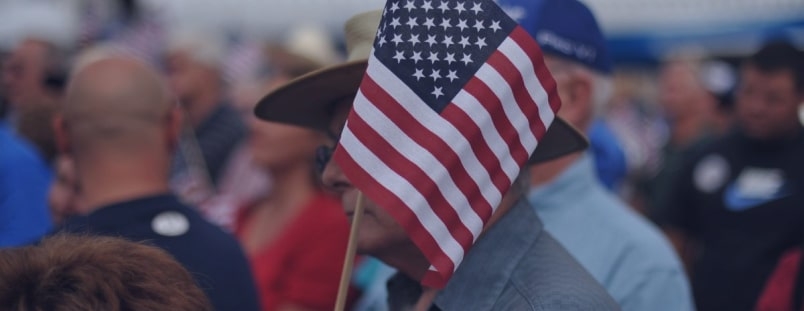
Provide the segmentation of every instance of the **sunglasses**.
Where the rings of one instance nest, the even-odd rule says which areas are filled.
[[[340,140],[340,135],[328,130],[325,134],[334,142],[332,146],[328,145],[322,145],[316,148],[315,153],[315,168],[320,177],[322,176],[325,169],[328,163],[330,162],[336,148]]]
[[[336,148],[327,145],[323,145],[316,148],[315,155],[315,159],[316,171],[319,175],[323,175],[323,173],[327,165],[331,160],[333,154]]]

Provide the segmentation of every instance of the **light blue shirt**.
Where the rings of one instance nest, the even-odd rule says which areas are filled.
[[[353,311],[389,311],[387,302],[388,298],[388,294],[386,286],[387,281],[398,271],[373,257],[367,257],[356,269],[353,274],[352,283],[362,290],[362,294],[360,298],[353,309]]]
[[[689,283],[679,259],[668,241],[655,226],[629,208],[625,203],[604,188],[596,177],[593,163],[590,155],[584,155],[551,183],[532,189],[528,197],[547,230],[602,284],[625,311],[632,310],[675,311],[694,310]]]

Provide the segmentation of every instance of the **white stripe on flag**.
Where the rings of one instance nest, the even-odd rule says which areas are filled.
[[[472,95],[462,89],[453,100],[455,107],[461,110],[469,116],[471,120],[481,128],[481,133],[486,142],[496,157],[508,179],[512,182],[516,179],[520,168],[516,160],[511,156],[510,147],[506,141],[493,125],[492,117],[488,110]]]
[[[511,124],[516,130],[519,136],[521,144],[529,153],[535,149],[537,142],[536,138],[532,132],[530,126],[531,123],[523,113],[517,104],[510,85],[508,83],[495,68],[486,63],[481,66],[476,75],[477,78],[484,82],[501,102],[504,112]]]
[[[524,80],[525,87],[533,100],[537,105],[541,121],[545,126],[549,126],[552,122],[555,116],[553,111],[549,104],[549,98],[542,84],[534,70],[534,65],[530,58],[518,44],[510,37],[505,39],[498,49],[504,55],[509,59],[520,72]]]
[[[460,221],[471,231],[474,242],[483,228],[483,222],[474,210],[470,208],[464,208],[472,205],[456,185],[449,172],[435,156],[412,139],[389,118],[373,104],[354,105],[354,112],[358,115],[393,147],[400,154],[422,170],[435,184],[459,217]],[[369,102],[362,92],[358,92],[355,101]],[[419,206],[410,206],[414,208],[422,208]]]
[[[406,85],[401,81],[372,54],[369,60],[369,69],[366,73],[379,85],[404,109],[421,123],[426,125],[435,135],[441,137],[459,157],[463,166],[480,190],[481,194],[492,209],[496,209],[502,195],[494,185],[484,166],[480,162],[470,146],[469,142],[456,128],[428,106]]]
[[[344,152],[353,159],[360,159],[355,161],[364,171],[373,176],[383,176],[379,178],[374,178],[381,186],[389,190],[397,196],[399,200],[405,203],[415,215],[419,222],[434,240],[438,246],[454,264],[454,268],[458,267],[464,255],[463,247],[455,240],[449,230],[433,211],[422,194],[405,179],[397,174],[392,170],[368,148],[358,140],[347,125],[343,130],[340,142]],[[357,102],[353,105],[373,105],[369,102]]]

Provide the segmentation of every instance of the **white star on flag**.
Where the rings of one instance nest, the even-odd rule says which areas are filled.
[[[417,80],[417,81],[425,77],[425,76],[422,69],[416,69],[414,74],[413,75]]]
[[[444,18],[439,26],[443,27],[443,28],[445,31],[449,29],[449,28],[453,26],[450,24],[451,20]]]
[[[468,29],[467,20],[461,19],[459,19],[459,21],[457,25],[455,26],[461,29],[461,31],[464,31],[467,27]]]
[[[480,3],[474,3],[472,8],[470,10],[474,12],[476,14],[480,14],[478,13],[483,12],[483,10]]]
[[[442,87],[435,87],[433,92],[431,93],[437,98],[443,96]]]
[[[483,21],[481,20],[476,20],[476,21],[473,26],[476,30],[478,33],[485,28],[483,25]]]
[[[414,9],[416,9],[415,2],[415,0],[409,0],[405,6],[403,7],[409,11],[410,12]]]

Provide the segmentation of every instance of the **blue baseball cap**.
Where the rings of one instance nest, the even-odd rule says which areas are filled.
[[[593,14],[586,5],[576,0],[498,0],[498,4],[504,10],[535,38],[545,53],[566,58],[584,65],[589,68],[604,74],[612,74],[612,61],[607,47],[605,38]]]

